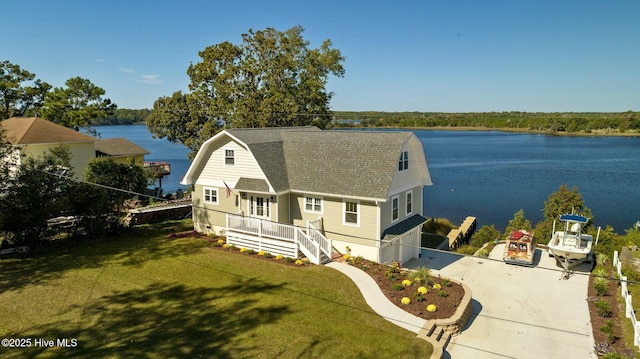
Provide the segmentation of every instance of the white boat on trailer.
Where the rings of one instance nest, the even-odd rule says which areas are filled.
[[[570,268],[586,261],[592,261],[592,250],[593,236],[582,233],[582,228],[589,220],[589,218],[575,214],[565,214],[560,216],[560,221],[564,222],[564,230],[555,231],[555,221],[552,238],[548,244],[549,251],[549,255],[555,257],[558,262],[563,266],[564,270],[563,275],[568,276]]]

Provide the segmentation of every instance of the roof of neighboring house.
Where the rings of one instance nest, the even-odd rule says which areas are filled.
[[[51,143],[95,142],[96,138],[81,133],[74,130],[37,117],[13,117],[0,122],[5,132],[5,137],[8,142],[15,145],[42,144]]]
[[[124,156],[145,155],[150,153],[150,152],[134,143],[124,138],[113,138],[109,139],[104,139],[98,140],[95,144],[95,151],[113,157]]]
[[[281,192],[287,190],[320,194],[333,194],[349,197],[376,199],[386,199],[398,164],[398,157],[404,145],[414,134],[410,132],[388,131],[322,131],[315,127],[287,127],[283,128],[235,129],[226,130],[205,143],[185,177],[185,181],[191,181],[206,160],[207,146],[225,133],[244,144],[248,147],[275,192]],[[250,182],[240,180],[235,187],[239,189],[257,189],[255,184],[248,188]],[[430,178],[424,181],[430,184]]]

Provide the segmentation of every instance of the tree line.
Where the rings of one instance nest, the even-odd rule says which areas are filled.
[[[581,113],[577,112],[555,113],[529,112],[494,112],[460,113],[412,112],[380,112],[370,111],[354,112],[338,111],[333,113],[335,118],[333,122],[336,127],[381,127],[424,128],[437,127],[503,129],[518,131],[577,134],[593,134],[640,133],[640,113],[631,111],[615,113]]]

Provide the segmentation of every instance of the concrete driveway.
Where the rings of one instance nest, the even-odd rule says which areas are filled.
[[[502,243],[494,249],[488,259],[461,256],[447,252],[423,250],[420,260],[413,260],[405,265],[410,268],[424,266],[431,269],[433,274],[437,274],[463,282],[471,288],[472,293],[474,314],[466,328],[450,342],[446,349],[451,358],[593,358],[597,358],[593,349],[594,342],[588,309],[587,294],[589,265],[584,264],[575,268],[575,273],[567,280],[561,279],[562,270],[548,254],[547,250],[537,249],[533,268],[511,265],[502,262]]]

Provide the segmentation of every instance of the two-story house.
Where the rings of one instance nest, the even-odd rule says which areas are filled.
[[[405,261],[418,257],[420,250],[421,226],[427,220],[422,216],[423,202],[423,187],[432,184],[422,143],[412,132],[386,131],[323,131],[313,127],[284,127],[286,128],[229,129],[220,132],[203,144],[181,183],[193,186],[193,216],[195,231],[225,233],[229,242],[236,241],[238,245],[277,252],[281,240],[295,242],[294,252],[299,250],[316,262],[331,256],[331,251],[346,252],[378,262]]]

